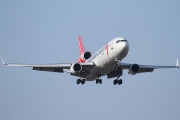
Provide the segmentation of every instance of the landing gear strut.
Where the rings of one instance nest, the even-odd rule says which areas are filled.
[[[113,83],[114,83],[115,86],[117,84],[120,85],[122,84],[122,79],[119,80],[119,76],[118,75],[117,79],[115,79]]]
[[[85,79],[77,79],[76,83],[78,84],[82,83],[80,84],[85,84]]]

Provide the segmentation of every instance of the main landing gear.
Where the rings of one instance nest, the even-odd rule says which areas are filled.
[[[120,79],[120,81],[118,76],[117,79],[115,79],[113,83],[114,83],[115,86],[117,84],[120,85],[122,84],[122,79]]]
[[[100,78],[96,79],[96,84],[99,84],[97,83],[102,84],[102,79],[98,79]]]
[[[80,84],[85,84],[85,79],[77,79],[76,83],[78,84],[82,83]]]
[[[97,75],[96,84],[102,84],[102,79],[100,79],[98,78],[102,75],[99,74]]]

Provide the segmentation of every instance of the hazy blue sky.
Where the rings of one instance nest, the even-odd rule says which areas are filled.
[[[104,0],[94,1],[90,0],[86,1],[80,0],[73,1],[67,0],[66,1],[56,0],[0,0],[0,54],[6,62],[13,63],[53,63],[76,62],[79,56],[77,37],[81,34],[86,49],[93,53],[112,39],[116,37],[124,37],[130,42],[130,52],[123,62],[132,63],[156,65],[175,65],[176,59],[180,57],[180,0],[118,0],[110,1]],[[76,85],[76,77],[71,76],[67,73],[63,74],[33,71],[29,68],[0,66],[0,120],[101,120],[180,120],[180,71],[177,69],[168,69],[156,70],[152,73],[139,74],[134,76],[125,71],[122,77],[124,83],[120,86],[113,86],[113,79],[109,79],[102,77],[104,83],[100,85],[96,85],[95,81],[86,83],[85,85]]]

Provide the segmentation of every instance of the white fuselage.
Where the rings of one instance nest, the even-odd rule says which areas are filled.
[[[124,58],[125,58],[129,51],[129,45],[128,41],[120,37],[119,37],[112,40],[106,45],[104,46],[94,54],[88,59],[84,62],[93,62],[95,66],[94,67],[89,73],[85,79],[89,81],[97,79],[98,77],[106,75],[111,72],[114,67],[118,65],[116,64],[123,59]]]

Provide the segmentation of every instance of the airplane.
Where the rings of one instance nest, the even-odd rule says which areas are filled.
[[[121,61],[126,57],[129,52],[129,47],[130,49],[129,43],[127,40],[121,37],[114,38],[96,52],[94,54],[90,54],[92,53],[88,51],[85,51],[84,46],[82,40],[80,36],[78,36],[78,41],[80,52],[80,56],[77,62],[71,63],[50,64],[9,64],[5,63],[2,57],[1,57],[3,65],[10,66],[11,66],[32,67],[32,70],[44,71],[53,72],[63,73],[64,72],[70,73],[70,75],[77,76],[78,78],[76,82],[78,84],[85,84],[86,81],[96,81],[96,84],[102,84],[102,79],[99,78],[106,75],[107,75],[107,79],[112,78],[116,77],[116,78],[113,82],[114,85],[121,85],[123,80],[119,77],[123,75],[123,70],[127,69],[129,74],[134,75],[138,73],[153,72],[155,68],[156,69],[165,68],[179,68],[178,60],[177,58],[176,65],[174,66],[165,66],[145,65],[126,63],[122,63]]]

